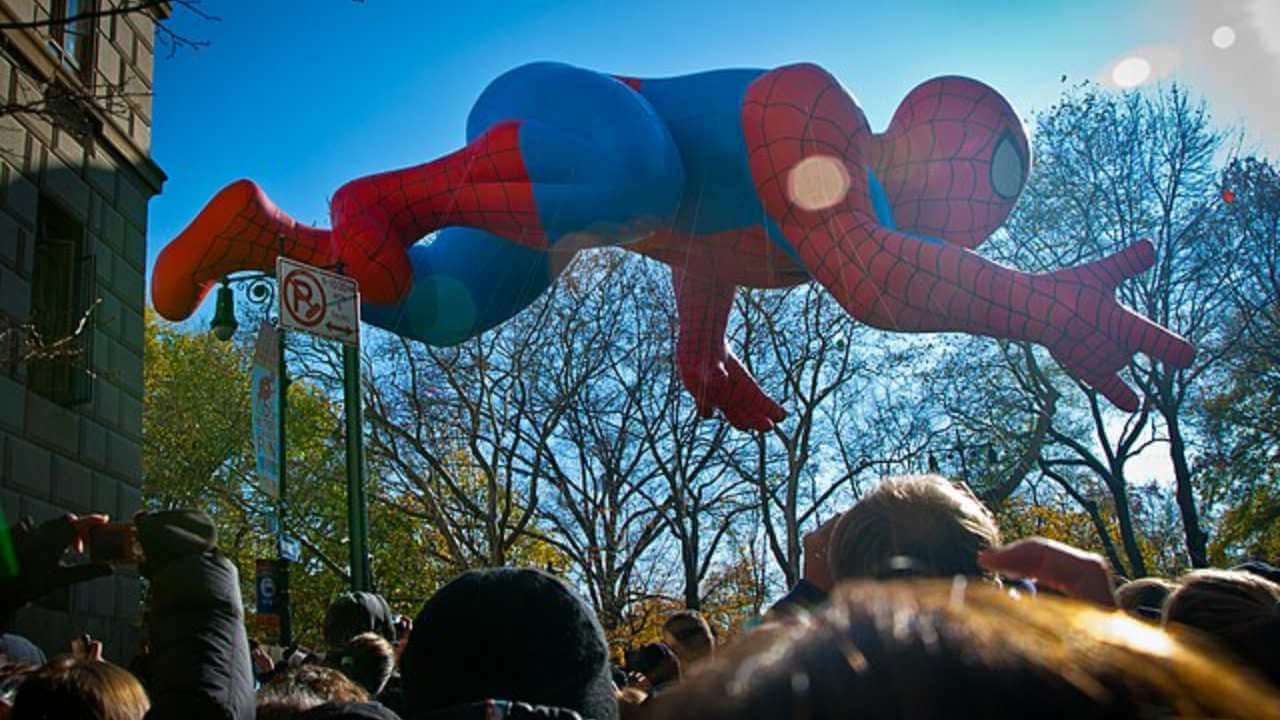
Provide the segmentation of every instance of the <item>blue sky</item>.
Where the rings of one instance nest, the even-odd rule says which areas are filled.
[[[830,69],[854,93],[876,128],[884,126],[904,93],[924,79],[941,74],[968,74],[999,88],[1022,114],[1051,104],[1062,88],[1060,77],[1103,79],[1118,59],[1137,53],[1152,58],[1152,80],[1178,74],[1206,94],[1225,121],[1248,120],[1272,146],[1280,132],[1280,94],[1256,82],[1264,62],[1280,75],[1280,3],[1275,0],[999,0],[963,3],[956,0],[874,1],[651,0],[644,2],[424,2],[420,0],[201,0],[201,7],[222,19],[210,23],[179,7],[169,24],[177,33],[210,43],[206,48],[157,57],[153,156],[170,176],[163,193],[150,203],[149,262],[220,187],[241,176],[256,180],[281,208],[303,221],[324,224],[330,192],[356,176],[424,161],[458,147],[469,106],[488,81],[506,69],[534,60],[551,59],[633,76],[662,76],[728,66],[769,67],[797,61],[814,61]],[[1227,23],[1238,40],[1226,51],[1210,45],[1210,32]]]

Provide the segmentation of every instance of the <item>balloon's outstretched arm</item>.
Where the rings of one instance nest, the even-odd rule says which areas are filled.
[[[1137,411],[1139,398],[1116,374],[1137,351],[1179,367],[1189,366],[1195,351],[1185,340],[1116,302],[1116,285],[1147,270],[1155,260],[1151,242],[1143,240],[1097,262],[1045,274],[1029,274],[992,262],[965,248],[925,240],[880,227],[875,221],[847,209],[781,227],[815,276],[855,318],[879,328],[909,332],[961,332],[1043,344],[1066,369],[1124,410]]]

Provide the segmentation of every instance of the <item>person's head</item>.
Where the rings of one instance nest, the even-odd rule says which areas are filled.
[[[703,616],[695,610],[681,610],[669,617],[663,626],[663,642],[674,650],[683,665],[688,666],[713,654],[715,650],[715,637],[709,625]]]
[[[1005,98],[992,87],[970,78],[951,76],[929,79],[910,91],[899,105],[884,133],[874,136],[870,149],[870,163],[892,213],[892,223],[901,231],[935,238],[972,249],[985,240],[1009,215],[1029,176],[1032,151],[1020,118]]]
[[[681,663],[674,651],[663,643],[651,643],[630,651],[625,652],[626,670],[644,675],[654,688],[681,680]]]
[[[396,659],[394,649],[386,639],[376,633],[371,632],[358,635],[351,640],[344,649],[335,659],[337,668],[375,697],[381,692],[394,672]]]
[[[1148,623],[1072,601],[1053,598],[1015,600],[992,584],[956,581],[857,582],[838,586],[827,605],[800,623],[779,623],[752,634],[703,665],[701,670],[653,702],[653,719],[695,717],[705,720],[744,720],[804,717],[815,720],[856,717],[966,718],[1098,718],[1122,720],[1162,717],[1280,718],[1280,695],[1251,676],[1235,673],[1229,664],[1192,639],[1181,640]]]
[[[28,675],[17,692],[12,713],[13,720],[142,720],[151,706],[142,685],[127,671],[109,662],[63,655],[54,658],[38,670]]]
[[[885,579],[898,576],[943,577],[955,575],[980,576],[987,574],[978,564],[978,552],[1000,544],[999,530],[991,513],[968,489],[937,475],[910,475],[886,478],[839,519],[832,533],[828,557],[833,578],[837,581],[848,579]]]
[[[617,710],[609,664],[609,651],[600,625],[592,609],[560,579],[535,569],[497,568],[465,572],[436,592],[422,607],[400,660],[407,710],[419,714],[464,704],[496,699],[563,708],[595,720],[616,720]]]
[[[1166,626],[1180,625],[1194,628],[1210,636],[1238,657],[1262,673],[1280,688],[1280,585],[1255,574],[1239,571],[1206,569],[1194,571],[1180,578],[1180,586],[1165,602],[1163,619]]]
[[[367,592],[344,592],[336,597],[327,609],[323,623],[325,640],[330,650],[341,650],[351,638],[366,632],[375,632],[393,644],[397,642],[397,634],[393,615],[387,602],[382,596]]]
[[[1272,582],[1280,584],[1280,568],[1272,564],[1257,560],[1249,560],[1230,569],[1234,570],[1244,572],[1259,576]]]
[[[1160,622],[1164,602],[1177,587],[1176,583],[1158,577],[1146,577],[1124,583],[1114,591],[1117,606],[1135,616],[1149,621]]]
[[[289,669],[266,684],[258,691],[256,720],[281,720],[290,719],[312,708],[332,702],[368,702],[371,698],[365,690],[338,670],[317,664],[307,664]]]

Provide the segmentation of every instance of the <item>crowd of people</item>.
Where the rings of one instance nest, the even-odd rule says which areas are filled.
[[[139,570],[149,581],[145,650],[125,668],[104,659],[92,642],[48,660],[16,636],[6,634],[0,658],[0,719],[132,720],[401,718],[405,720],[610,720],[638,718],[811,719],[846,717],[927,718],[1280,718],[1280,569],[1257,560],[1231,569],[1196,570],[1176,579],[1117,579],[1098,555],[1038,537],[1004,544],[991,514],[965,487],[934,475],[889,478],[850,508],[804,538],[803,578],[755,625],[722,644],[701,614],[687,609],[666,619],[661,640],[614,657],[594,611],[567,582],[539,569],[493,568],[466,571],[433,594],[412,621],[397,619],[381,596],[348,592],[334,599],[324,620],[324,652],[290,648],[279,658],[248,638],[236,569],[218,551],[213,523],[206,515],[177,511],[141,515],[135,520],[145,559]],[[68,563],[66,552],[106,518],[70,516],[13,530],[17,572],[0,579],[0,632],[22,605],[53,589],[110,572],[104,566]]]

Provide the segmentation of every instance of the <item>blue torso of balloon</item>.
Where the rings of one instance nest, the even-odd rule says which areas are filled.
[[[753,69],[713,71],[666,79],[644,80],[639,89],[668,128],[682,162],[685,176],[684,189],[674,225],[675,231],[695,235],[718,233],[763,224],[766,218],[751,177],[741,123],[743,99],[749,85],[766,71]]]
[[[502,120],[520,119],[520,144],[542,223],[554,250],[578,245],[566,240],[576,233],[591,235],[594,244],[612,244],[638,238],[646,229],[660,227],[693,237],[762,225],[785,252],[796,255],[763,210],[752,181],[741,123],[743,101],[749,85],[766,71],[755,69],[719,70],[672,78],[642,80],[637,91],[612,77],[556,63],[539,63],[518,68],[494,80],[476,101],[467,123],[468,142]],[[466,228],[448,228],[410,250],[415,282],[408,298],[394,306],[363,305],[365,321],[434,345],[453,345],[504,321],[541,295],[563,267],[567,258],[521,246],[487,233]]]

